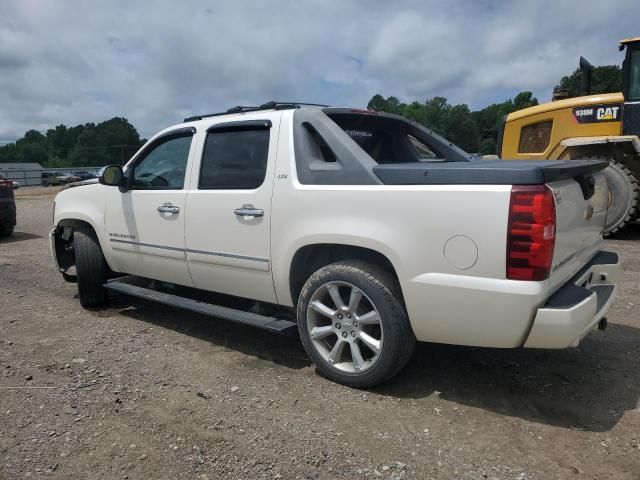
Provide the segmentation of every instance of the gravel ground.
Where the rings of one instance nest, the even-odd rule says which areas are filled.
[[[152,304],[122,299],[105,309],[86,311],[79,306],[74,285],[65,283],[51,265],[46,237],[50,227],[53,190],[35,187],[17,190],[18,224],[14,237],[0,241],[0,479],[35,477],[74,479],[224,478],[235,479],[429,478],[474,479],[640,479],[640,225],[607,245],[623,255],[625,274],[605,332],[593,332],[578,348],[561,351],[493,350],[421,344],[406,369],[384,386],[362,392],[323,380],[311,366],[298,339],[283,337]]]

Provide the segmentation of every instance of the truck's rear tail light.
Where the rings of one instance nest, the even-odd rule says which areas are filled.
[[[4,180],[0,179],[0,188],[3,187],[10,189],[14,188],[13,187],[13,181],[11,180]]]
[[[509,214],[507,240],[507,279],[537,281],[546,280],[549,276],[554,250],[556,219],[553,192],[545,185],[531,185],[519,186],[512,186]]]

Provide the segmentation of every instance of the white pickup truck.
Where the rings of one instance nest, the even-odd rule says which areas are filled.
[[[601,250],[608,199],[602,161],[489,161],[471,156],[419,124],[397,116],[363,110],[271,102],[260,107],[237,107],[224,113],[193,117],[154,136],[124,167],[105,167],[97,183],[70,188],[56,195],[50,245],[55,264],[68,281],[77,281],[81,305],[88,307],[105,303],[111,290],[282,333],[298,332],[307,353],[324,376],[352,387],[370,387],[391,377],[409,361],[416,340],[487,347],[563,348],[574,346],[595,327],[604,327],[621,269],[617,253]]]

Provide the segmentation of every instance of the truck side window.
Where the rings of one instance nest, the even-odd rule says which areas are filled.
[[[206,141],[202,159],[199,183],[199,189],[254,189],[262,185],[266,172],[270,130],[263,128],[258,129],[214,130],[207,133]]]
[[[164,139],[145,154],[141,161],[134,166],[131,183],[131,189],[179,190],[183,188],[187,162],[192,139],[192,134],[175,136],[170,136]]]

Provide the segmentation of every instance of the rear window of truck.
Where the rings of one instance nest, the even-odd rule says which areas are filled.
[[[434,146],[430,145],[427,138],[421,137],[420,133],[411,128],[410,123],[388,117],[369,115],[345,114],[327,114],[336,124],[374,160],[380,164],[416,162],[445,161],[444,156],[438,152]]]

